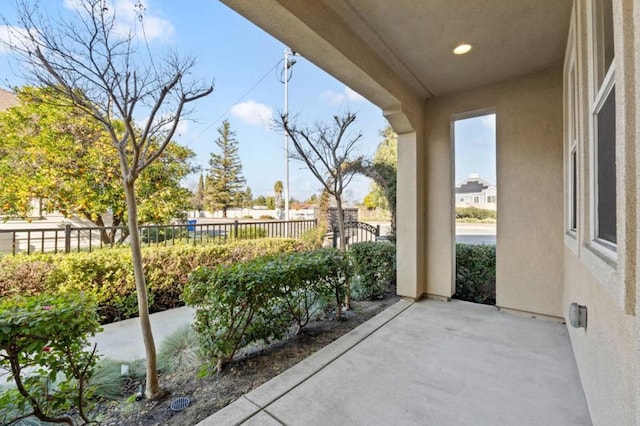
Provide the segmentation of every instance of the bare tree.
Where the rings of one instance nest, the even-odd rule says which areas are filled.
[[[356,113],[347,112],[342,116],[335,116],[329,123],[317,123],[312,127],[301,128],[290,122],[286,115],[281,115],[278,125],[285,130],[292,141],[296,151],[289,153],[291,158],[305,163],[311,172],[322,185],[326,192],[333,197],[336,203],[338,228],[340,238],[339,248],[344,250],[346,245],[343,203],[342,197],[345,189],[353,179],[358,169],[352,165],[362,163],[363,157],[356,154],[357,143],[363,138],[361,132],[353,133],[348,132],[349,127],[356,119]],[[350,290],[347,284],[345,304],[348,309],[350,306]]]
[[[35,85],[49,87],[64,96],[66,104],[60,107],[78,108],[91,116],[105,128],[118,152],[122,181],[127,203],[128,224],[141,327],[146,352],[147,368],[145,396],[155,399],[163,394],[158,381],[155,345],[149,320],[148,303],[138,228],[137,202],[134,189],[137,179],[147,167],[160,158],[176,131],[179,122],[190,112],[186,108],[188,104],[211,93],[214,85],[188,80],[195,63],[194,58],[170,54],[156,60],[152,58],[147,45],[145,58],[138,47],[137,39],[131,31],[124,35],[110,3],[104,0],[79,0],[75,2],[74,18],[59,16],[54,21],[41,10],[37,1],[17,0],[15,5],[18,17],[7,46],[19,59],[26,75]],[[136,2],[136,12],[142,25],[145,9],[141,2]]]

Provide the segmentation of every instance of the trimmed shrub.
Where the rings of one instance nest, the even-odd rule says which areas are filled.
[[[176,238],[183,238],[185,234],[184,229],[167,226],[168,227],[163,227],[143,228],[141,234],[141,239],[143,243],[157,243],[162,242]]]
[[[224,363],[230,360],[239,349],[251,343],[281,339],[288,331],[293,321],[300,328],[306,325],[317,302],[325,301],[333,296],[338,305],[343,294],[342,290],[348,278],[348,263],[343,253],[334,249],[323,249],[313,252],[292,253],[258,258],[252,260],[214,268],[200,267],[191,274],[184,293],[185,302],[196,308],[196,320],[194,326],[204,353],[215,361],[217,370],[221,370]]]
[[[386,288],[391,282],[395,280],[396,270],[396,255],[395,244],[379,242],[363,242],[350,245],[348,251],[351,262],[353,266],[353,277],[351,281],[351,292],[353,300],[365,300],[376,299],[382,297]]]
[[[270,215],[261,215],[260,214],[259,219],[272,220],[277,220],[276,218]]]
[[[456,291],[453,298],[478,303],[495,305],[496,260],[496,249],[494,245],[486,245],[456,244]]]
[[[475,207],[456,207],[456,220],[466,221],[473,222],[484,222],[482,221],[494,222],[496,219],[496,210],[483,209]]]
[[[235,230],[232,230],[229,235],[231,239],[250,239],[267,238],[268,234],[267,230],[263,228],[253,227],[239,227],[236,234]]]
[[[96,361],[95,352],[87,352],[88,337],[100,330],[94,303],[84,296],[72,295],[56,296],[44,294],[36,297],[13,297],[0,302],[0,369],[10,372],[8,378],[15,383],[17,389],[10,389],[0,393],[0,407],[8,407],[12,414],[20,417],[30,413],[42,421],[58,423],[71,423],[76,421],[70,413],[76,413],[88,424],[86,401],[90,394],[88,383]]]
[[[0,298],[15,294],[68,293],[84,293],[95,298],[103,323],[134,317],[138,311],[130,249],[125,247],[66,254],[38,254],[0,257]],[[236,240],[225,243],[214,243],[203,245],[178,244],[171,246],[159,246],[143,248],[145,274],[151,313],[184,305],[180,295],[189,273],[201,265],[212,267],[246,260],[265,255],[303,250],[303,243],[297,240],[268,238],[256,240]]]
[[[318,225],[302,233],[301,237],[300,237],[306,248],[311,249],[309,250],[321,248],[327,231],[326,226]]]

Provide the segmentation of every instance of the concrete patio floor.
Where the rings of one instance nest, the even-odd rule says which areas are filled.
[[[415,303],[400,302],[325,348],[206,419],[199,425],[345,425],[590,425],[591,422],[565,325],[558,322],[516,316],[499,311],[494,307],[457,301],[445,302],[426,300]]]

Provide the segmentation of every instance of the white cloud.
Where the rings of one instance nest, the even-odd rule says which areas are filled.
[[[119,35],[126,36],[130,33],[135,34],[137,38],[141,39],[146,35],[147,41],[157,40],[164,41],[169,41],[176,31],[171,22],[152,12],[149,1],[143,2],[144,12],[142,21],[143,27],[140,27],[136,5],[137,1],[131,0],[116,0],[106,2],[106,7],[111,11],[115,11],[117,20],[115,30]],[[82,11],[82,0],[64,0],[64,7],[71,10]]]
[[[270,128],[273,124],[273,109],[269,106],[251,100],[246,102],[240,103],[233,106],[230,111],[231,115],[241,120],[245,123],[251,125],[261,125]]]
[[[0,25],[0,54],[4,53],[8,53],[10,50],[9,45],[20,47],[26,46],[30,44],[27,33],[26,29],[18,27],[6,25]]]
[[[334,106],[340,105],[346,102],[353,102],[353,103],[365,101],[365,98],[350,88],[345,85],[342,92],[337,92],[330,90],[324,92],[320,95],[320,99],[328,103],[329,105]]]

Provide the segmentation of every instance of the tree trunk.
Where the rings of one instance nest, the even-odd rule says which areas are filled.
[[[222,207],[223,217],[223,218],[227,218],[227,208],[228,207],[224,206]]]
[[[105,227],[104,222],[101,215],[99,215],[96,221],[96,225],[100,227],[101,240],[104,245],[111,245],[113,242],[110,232],[103,228]]]
[[[124,186],[127,204],[128,214],[128,222],[130,241],[136,288],[139,311],[139,315],[142,334],[146,355],[146,383],[145,396],[149,399],[153,399],[159,397],[162,393],[159,384],[157,369],[156,354],[156,349],[150,323],[148,304],[148,299],[144,273],[140,240],[137,219],[137,204],[134,189],[134,182],[126,181]]]
[[[344,211],[342,205],[341,196],[337,195],[335,196],[336,204],[337,216],[339,236],[340,240],[339,245],[339,249],[346,252],[346,237],[344,217]],[[345,309],[351,309],[351,304],[350,289],[349,280],[347,279],[345,286]]]

